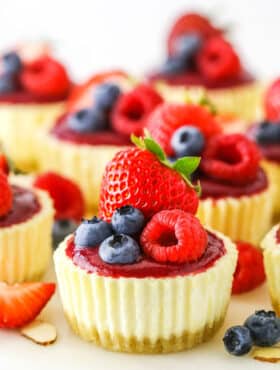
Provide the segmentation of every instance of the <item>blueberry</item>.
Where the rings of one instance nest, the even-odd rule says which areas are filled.
[[[205,140],[203,135],[199,129],[193,126],[182,126],[174,132],[171,138],[171,145],[177,157],[190,156],[195,156],[200,155],[203,149],[205,144]]]
[[[99,255],[102,260],[107,263],[112,264],[131,264],[135,262],[139,259],[140,255],[140,248],[138,244],[134,239],[127,235],[122,234],[118,234],[109,237],[102,242],[99,249]]]
[[[251,336],[250,330],[244,326],[234,326],[230,328],[226,331],[226,332],[223,339],[224,345],[227,351],[231,354],[237,356],[241,356],[246,354],[252,349],[253,343]]]
[[[179,73],[181,73],[185,71],[187,66],[185,60],[181,58],[173,57],[169,57],[161,67],[160,69],[160,73],[164,75],[175,75]]]
[[[22,68],[22,64],[21,60],[19,56],[16,52],[11,52],[4,54],[2,58],[3,62],[4,69],[5,73],[14,74],[18,73],[21,69]]]
[[[67,236],[75,232],[76,228],[79,227],[77,223],[73,221],[68,219],[63,219],[65,220],[58,220],[54,222],[52,230],[53,246],[55,248],[56,248],[58,244],[62,242],[65,238]]]
[[[94,108],[92,109],[83,109],[76,112],[69,117],[68,124],[71,129],[75,131],[83,133],[99,131],[100,130],[105,130],[107,127],[107,122],[108,124],[107,118],[103,111],[99,109]]]
[[[121,207],[115,210],[112,217],[112,226],[115,232],[119,234],[135,235],[143,229],[145,219],[143,213],[139,210],[129,205]]]
[[[110,224],[96,217],[91,218],[93,219],[87,220],[83,220],[77,229],[75,235],[75,245],[79,247],[94,247],[99,245],[108,237],[113,233],[112,229]]]
[[[280,319],[276,315],[274,311],[267,311],[261,310],[257,311],[246,320],[244,325],[250,330],[253,341],[255,345],[260,346],[271,346],[275,344],[280,341]]]
[[[121,93],[121,92],[120,88],[116,85],[111,83],[105,83],[98,86],[97,87],[94,92],[94,100],[95,106],[101,109],[106,111],[111,110],[115,103]]]
[[[17,82],[14,76],[10,74],[6,73],[0,76],[0,94],[9,93],[14,92],[16,89],[17,91]]]
[[[256,131],[256,141],[260,144],[264,144],[262,145],[269,144],[279,144],[280,142],[280,123],[278,123],[262,122],[258,127]]]
[[[186,62],[188,61],[198,52],[202,45],[202,39],[200,35],[196,33],[192,33],[190,34],[180,36],[175,42],[174,49],[174,51],[175,55],[181,59],[185,60]]]

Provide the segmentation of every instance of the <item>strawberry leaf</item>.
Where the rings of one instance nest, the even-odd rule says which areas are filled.
[[[144,141],[142,137],[138,137],[133,134],[131,134],[130,138],[132,143],[134,144],[141,149],[145,149],[145,145]]]
[[[160,161],[165,161],[166,159],[166,158],[165,154],[163,150],[158,143],[156,143],[153,139],[149,137],[145,137],[144,140],[145,146],[147,150],[148,150],[157,156]]]
[[[173,168],[178,172],[182,174],[188,178],[198,167],[200,162],[200,157],[181,157],[183,158],[179,158],[173,165]]]

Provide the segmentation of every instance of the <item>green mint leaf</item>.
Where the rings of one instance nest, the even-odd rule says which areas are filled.
[[[145,146],[147,150],[148,150],[157,156],[160,161],[165,161],[166,157],[164,152],[160,145],[156,143],[153,139],[149,137],[145,137],[144,140]]]
[[[174,163],[173,168],[178,172],[182,174],[188,178],[198,167],[200,162],[200,157],[184,157],[180,158]]]

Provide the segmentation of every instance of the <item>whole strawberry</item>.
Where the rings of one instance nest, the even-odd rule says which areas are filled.
[[[138,147],[124,150],[119,152],[107,166],[105,172],[102,183],[99,207],[99,216],[103,219],[110,220],[114,210],[128,204],[142,211],[146,218],[150,218],[156,213],[162,210],[179,209],[195,214],[198,206],[198,196],[196,190],[189,180],[191,174],[197,167],[199,163],[199,158],[195,157],[189,157],[181,158],[172,164],[168,162],[164,153],[160,146],[149,137],[142,139],[133,136],[132,140]]]

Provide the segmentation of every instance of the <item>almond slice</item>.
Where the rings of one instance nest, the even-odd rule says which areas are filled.
[[[33,322],[22,328],[21,327],[20,333],[25,337],[33,341],[38,344],[43,345],[47,345],[51,344],[55,342],[57,338],[57,332],[55,326],[49,323],[41,321],[42,320],[35,320]]]
[[[280,361],[280,348],[278,347],[264,347],[262,348],[255,348],[252,353],[252,357],[256,360],[262,361],[265,362],[275,363]]]

